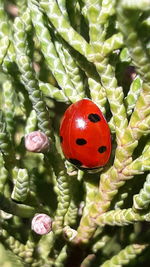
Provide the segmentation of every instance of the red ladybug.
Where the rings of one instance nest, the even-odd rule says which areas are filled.
[[[102,113],[98,107],[95,103],[88,99],[82,99],[71,105],[69,107],[66,111],[63,117],[60,128],[60,137],[62,149],[65,156],[70,162],[79,168],[84,169],[92,169],[100,167],[105,165],[108,161],[110,156],[111,150],[111,139],[109,127]]]

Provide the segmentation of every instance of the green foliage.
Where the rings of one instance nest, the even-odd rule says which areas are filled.
[[[0,0],[0,221],[1,225],[0,234],[0,266],[30,266],[34,267],[53,266],[61,267],[116,266],[149,266],[149,257],[150,233],[149,229],[150,213],[150,140],[150,33],[150,0],[81,0],[22,0]],[[100,108],[109,124],[112,136],[112,149],[111,158],[108,164],[96,172],[81,171],[77,169],[65,160],[60,147],[59,128],[61,118],[68,105],[85,97],[92,99]],[[43,153],[35,153],[26,151],[24,141],[26,134],[39,129],[48,136],[51,148]],[[52,231],[44,236],[39,236],[31,230],[31,221],[36,213],[47,213],[52,219]]]

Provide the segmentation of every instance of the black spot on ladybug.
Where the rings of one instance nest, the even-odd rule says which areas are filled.
[[[60,137],[60,141],[62,144],[63,140],[63,137],[61,135]]]
[[[88,115],[88,119],[92,122],[95,123],[101,120],[100,116],[97,114],[92,113]]]
[[[82,166],[82,164],[79,160],[71,158],[67,160],[70,160],[68,161],[77,166]]]
[[[81,146],[86,144],[88,142],[86,140],[82,138],[78,138],[77,140],[76,138],[76,143],[77,145],[81,145]]]
[[[106,150],[106,146],[102,146],[98,148],[98,152],[101,153],[105,152]]]

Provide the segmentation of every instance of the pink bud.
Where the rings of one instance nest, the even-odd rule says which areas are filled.
[[[33,152],[44,152],[49,149],[49,140],[47,136],[42,132],[38,131],[35,131],[30,133],[25,136],[25,146],[28,151]]]
[[[35,232],[40,235],[48,234],[52,229],[52,219],[46,214],[42,214],[43,213],[39,214],[36,214],[32,220],[31,227],[31,229]]]

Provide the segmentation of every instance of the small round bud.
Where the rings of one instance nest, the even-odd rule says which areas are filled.
[[[35,232],[40,235],[48,234],[52,229],[52,219],[46,214],[42,214],[42,213],[40,214],[36,214],[32,220],[31,225],[31,229]]]
[[[47,136],[42,132],[38,131],[35,131],[30,133],[25,136],[25,146],[28,151],[33,152],[39,152],[39,153],[47,151],[49,148],[49,140]]]

